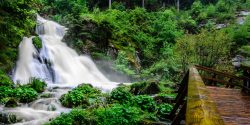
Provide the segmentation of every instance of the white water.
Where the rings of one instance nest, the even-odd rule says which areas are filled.
[[[81,83],[91,83],[93,86],[101,88],[105,90],[109,90],[116,87],[117,83],[112,82],[107,79],[98,69],[92,60],[87,56],[79,56],[73,49],[69,48],[66,44],[61,41],[63,37],[66,32],[66,28],[52,21],[47,20],[37,15],[37,22],[38,24],[36,29],[37,33],[42,40],[42,49],[38,52],[32,43],[32,38],[34,37],[28,38],[24,37],[22,42],[20,43],[19,50],[19,59],[17,63],[16,69],[13,76],[13,80],[17,83],[25,84],[29,82],[30,78],[34,77],[44,79],[47,83],[68,86],[76,86]],[[50,61],[50,64],[46,63]]]
[[[87,56],[79,56],[73,49],[69,48],[66,44],[61,41],[66,31],[66,28],[52,21],[46,20],[39,16],[37,16],[37,33],[42,40],[42,48],[39,50],[36,49],[32,43],[32,37],[28,38],[25,36],[19,46],[19,57],[16,68],[13,75],[13,81],[16,83],[27,84],[32,77],[39,78],[45,80],[48,86],[44,93],[51,94],[53,97],[45,98],[41,98],[35,101],[28,104],[19,104],[19,106],[15,108],[7,108],[0,105],[0,114],[12,114],[16,115],[17,119],[22,120],[15,124],[22,125],[40,125],[46,123],[48,120],[57,116],[62,112],[69,112],[70,109],[62,107],[59,101],[60,95],[67,93],[71,89],[76,86],[82,83],[89,83],[96,87],[100,88],[104,91],[109,91],[114,88],[118,85],[118,83],[112,82],[107,79],[97,68],[93,61]]]

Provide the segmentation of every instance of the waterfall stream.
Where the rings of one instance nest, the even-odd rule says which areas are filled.
[[[89,83],[95,87],[99,88],[104,91],[109,91],[114,88],[119,84],[115,82],[112,82],[105,77],[98,69],[95,64],[88,56],[82,55],[78,55],[73,49],[69,48],[66,44],[61,41],[67,29],[57,23],[43,18],[37,15],[37,24],[36,31],[42,41],[42,48],[38,50],[33,44],[32,41],[33,37],[28,38],[24,37],[19,46],[19,58],[14,72],[12,78],[15,83],[23,84],[27,84],[31,78],[35,77],[46,81],[47,85],[47,90],[42,94],[49,94],[52,96],[48,98],[41,97],[37,100],[28,104],[19,104],[19,106],[15,108],[9,108],[1,106],[0,107],[1,114],[14,114],[21,121],[15,124],[36,125],[44,124],[50,119],[55,117],[63,112],[69,112],[70,109],[62,107],[59,101],[60,96],[66,93],[73,88],[82,83]]]

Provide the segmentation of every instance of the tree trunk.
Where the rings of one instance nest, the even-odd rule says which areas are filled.
[[[177,12],[179,12],[180,4],[179,0],[177,0],[177,4],[176,2],[177,6]]]
[[[109,0],[109,9],[111,9],[112,0]]]
[[[145,6],[145,0],[142,0],[142,8],[146,7]]]

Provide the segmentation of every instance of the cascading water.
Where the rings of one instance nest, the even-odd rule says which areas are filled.
[[[3,115],[8,114],[12,114],[16,115],[17,119],[22,120],[16,124],[34,125],[38,125],[43,124],[50,119],[55,117],[62,112],[67,112],[71,110],[61,106],[59,99],[63,93],[67,93],[71,89],[76,86],[82,83],[89,83],[96,87],[100,88],[104,91],[108,91],[116,87],[118,83],[110,82],[98,69],[94,63],[89,57],[85,56],[79,56],[73,49],[69,48],[66,44],[61,41],[66,31],[66,28],[52,21],[46,20],[38,15],[37,20],[38,25],[37,26],[36,31],[42,41],[42,47],[39,51],[34,46],[32,42],[33,37],[27,38],[25,36],[19,46],[19,59],[13,75],[13,81],[16,83],[24,84],[28,83],[30,79],[34,77],[39,78],[45,80],[48,86],[46,90],[43,94],[48,94],[52,96],[48,98],[41,97],[37,100],[28,104],[21,104],[15,108],[10,108],[4,107],[0,105],[0,114]]]
[[[53,84],[62,84],[66,85],[75,86],[81,83],[91,83],[93,86],[101,88],[105,90],[109,90],[115,87],[117,84],[108,80],[98,69],[94,63],[89,57],[85,56],[79,56],[73,49],[69,48],[66,44],[61,41],[66,31],[66,28],[52,21],[46,20],[38,15],[37,20],[38,25],[37,26],[36,31],[42,41],[42,48],[38,52],[32,43],[32,38],[34,37],[28,38],[24,37],[22,42],[20,43],[19,50],[19,58],[16,69],[13,76],[13,80],[17,83],[17,82],[23,84],[27,83],[33,77],[39,78],[44,80],[48,83]]]

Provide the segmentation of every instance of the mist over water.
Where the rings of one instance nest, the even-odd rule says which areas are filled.
[[[63,37],[66,32],[66,27],[62,26],[55,22],[47,20],[43,18],[38,15],[37,18],[37,26],[36,31],[42,41],[42,48],[38,51],[32,43],[32,37],[28,38],[24,37],[19,47],[19,58],[17,64],[16,69],[13,76],[13,81],[17,83],[25,84],[33,77],[39,78],[44,80],[48,83],[53,84],[62,84],[70,86],[76,86],[81,83],[90,83],[94,86],[107,90],[109,90],[115,87],[118,83],[112,82],[103,75],[98,69],[94,62],[87,56],[82,55],[78,55],[73,49],[69,48],[66,44],[61,41]]]

